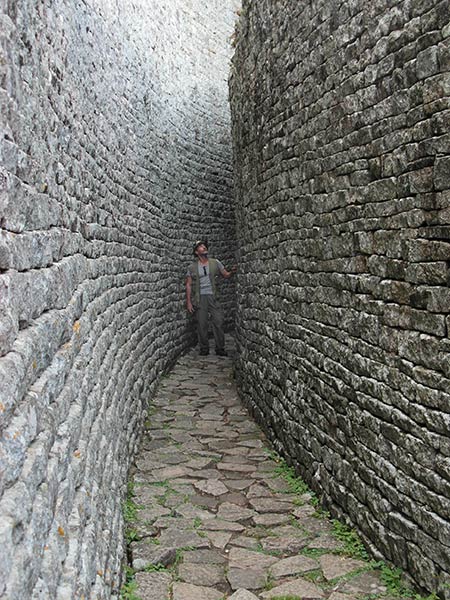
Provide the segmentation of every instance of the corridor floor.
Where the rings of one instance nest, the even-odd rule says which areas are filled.
[[[127,502],[131,520],[128,531],[130,565],[135,573],[133,582],[128,585],[133,594],[125,597],[137,597],[143,600],[249,600],[275,598],[280,600],[315,599],[348,600],[386,594],[378,572],[366,562],[347,556],[330,521],[316,512],[309,493],[295,494],[268,449],[269,445],[260,430],[239,402],[232,376],[232,357],[200,357],[194,349],[181,359],[159,387],[146,428],[132,478],[133,498]]]

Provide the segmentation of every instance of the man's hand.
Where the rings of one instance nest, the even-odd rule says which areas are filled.
[[[190,314],[193,314],[194,312],[194,308],[191,301],[188,301],[187,304],[187,309]]]
[[[237,272],[237,266],[232,266],[229,271],[225,269],[222,271],[221,272],[221,273],[224,278],[228,278],[230,277]]]

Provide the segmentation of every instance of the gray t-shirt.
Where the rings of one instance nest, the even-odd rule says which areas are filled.
[[[213,295],[212,287],[209,275],[209,264],[203,265],[198,261],[198,269],[200,289],[200,295]],[[223,264],[217,259],[217,265],[220,272],[221,272],[225,269]],[[193,276],[189,269],[186,276]]]

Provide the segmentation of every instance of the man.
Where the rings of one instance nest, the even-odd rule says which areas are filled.
[[[236,270],[235,266],[229,272],[219,260],[212,258],[208,258],[208,241],[200,240],[193,245],[193,253],[196,259],[190,266],[187,274],[186,285],[187,311],[192,314],[197,310],[197,326],[200,355],[209,355],[208,328],[208,317],[211,317],[215,342],[215,351],[217,356],[226,356],[223,326],[223,315],[216,299],[216,287],[215,276],[219,273],[227,280]]]

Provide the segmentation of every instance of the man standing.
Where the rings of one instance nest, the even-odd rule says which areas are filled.
[[[206,241],[200,240],[194,243],[193,252],[196,259],[190,266],[187,274],[186,283],[187,311],[192,314],[197,310],[197,328],[200,351],[200,355],[209,355],[208,328],[208,318],[210,314],[214,335],[216,356],[226,356],[223,326],[223,315],[216,299],[216,286],[215,277],[219,273],[225,278],[229,278],[236,271],[236,267],[232,267],[231,271],[227,271],[224,266],[218,259],[208,258],[208,245]]]

